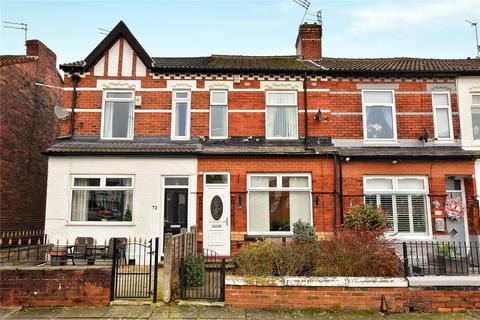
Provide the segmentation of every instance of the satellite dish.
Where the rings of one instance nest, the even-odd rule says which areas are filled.
[[[57,105],[54,109],[55,116],[60,120],[64,120],[68,118],[69,113],[66,109],[61,106]]]

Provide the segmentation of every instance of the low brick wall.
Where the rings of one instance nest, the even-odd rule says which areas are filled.
[[[5,267],[0,270],[0,277],[1,281],[0,292],[0,305],[5,306],[102,306],[109,304],[110,296],[111,268],[104,266],[83,266],[79,267],[75,266],[55,267],[46,266],[44,267]]]
[[[310,278],[292,277],[288,278],[278,277],[264,278],[228,276],[225,289],[225,304],[230,307],[251,308],[307,308],[378,311],[382,308],[391,312],[427,311],[454,312],[463,311],[467,309],[480,309],[480,286],[472,287],[465,286],[459,287],[444,286],[432,287],[408,287],[408,282],[404,279],[398,278],[392,279],[370,278]]]

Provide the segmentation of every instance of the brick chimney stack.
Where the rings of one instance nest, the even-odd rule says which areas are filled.
[[[27,56],[37,56],[39,60],[46,64],[45,65],[45,66],[50,68],[50,67],[54,69],[56,68],[56,54],[40,41],[38,40],[27,40]]]
[[[322,26],[315,23],[311,24],[305,23],[300,25],[298,35],[296,41],[296,50],[297,54],[301,59],[306,60],[310,60],[321,59],[322,55],[322,49],[321,45],[322,39]]]

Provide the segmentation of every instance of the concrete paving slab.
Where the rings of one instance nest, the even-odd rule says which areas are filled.
[[[103,318],[109,318],[116,319],[120,318],[127,319],[148,319],[155,309],[155,307],[151,306],[111,306],[108,310],[103,316]]]
[[[198,319],[234,319],[245,320],[245,310],[220,307],[199,307]]]
[[[150,320],[161,320],[168,319],[169,315],[169,307],[167,306],[159,306],[161,307],[156,307],[149,319]]]
[[[57,314],[54,318],[65,318],[69,319],[76,318],[100,318],[106,314],[106,313],[109,309],[109,307],[70,307],[68,308],[64,308],[61,312]]]
[[[0,319],[2,320],[13,314],[21,309],[20,307],[0,307]]]
[[[53,318],[61,312],[62,312],[64,308],[52,308],[38,307],[34,307],[32,308],[24,308],[16,312],[8,317],[7,319],[18,319],[16,320],[25,319],[49,319]]]
[[[196,319],[199,311],[199,308],[194,306],[170,306],[169,313],[169,318],[172,319]]]

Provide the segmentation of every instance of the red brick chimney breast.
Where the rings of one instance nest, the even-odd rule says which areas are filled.
[[[296,50],[297,54],[301,59],[308,60],[321,59],[322,55],[321,41],[322,39],[322,26],[318,24],[314,23],[314,24],[305,23],[300,25],[298,35],[296,41]]]
[[[56,68],[56,54],[40,41],[38,40],[27,40],[27,56],[37,56],[40,60],[45,61],[46,64],[50,67]]]

